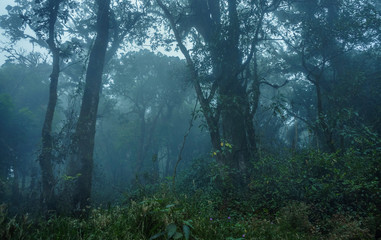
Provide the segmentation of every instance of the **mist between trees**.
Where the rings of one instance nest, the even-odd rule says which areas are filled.
[[[158,205],[163,202],[180,205],[188,212],[185,202],[209,205],[196,213],[188,213],[186,217],[152,224],[129,239],[183,238],[190,239],[224,239],[232,232],[247,231],[250,225],[233,226],[215,225],[229,230],[216,238],[195,222],[199,215],[208,220],[210,211],[217,211],[220,217],[232,210],[238,219],[248,215],[273,219],[280,215],[278,224],[308,237],[348,239],[333,226],[336,220],[347,227],[356,224],[352,235],[364,239],[380,237],[381,195],[380,191],[381,75],[381,18],[378,0],[253,0],[249,1],[231,0],[104,0],[100,1],[48,0],[15,0],[14,5],[6,7],[7,14],[0,16],[0,25],[8,42],[0,46],[7,59],[0,69],[0,199],[5,204],[2,213],[6,227],[5,205],[10,216],[31,213],[35,216],[65,216],[91,218],[97,206],[113,208],[125,205],[132,212],[136,203]],[[292,223],[292,213],[298,208],[306,210],[298,215],[302,229]],[[230,239],[259,236],[250,231]],[[32,47],[20,48],[20,42],[28,41]],[[281,227],[273,235],[285,236]],[[155,210],[173,211],[162,206]]]

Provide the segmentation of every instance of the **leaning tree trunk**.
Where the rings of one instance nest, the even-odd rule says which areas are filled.
[[[71,204],[72,210],[79,209],[85,209],[89,206],[92,186],[93,156],[96,121],[99,99],[102,83],[102,77],[106,51],[108,43],[109,18],[110,0],[99,0],[98,3],[97,28],[97,34],[93,48],[90,54],[86,75],[86,80],[84,93],[79,117],[74,138],[75,146],[73,150],[72,164],[75,170],[71,169],[70,174],[75,176],[76,180],[72,194]]]
[[[53,142],[51,134],[52,130],[52,124],[54,116],[54,113],[57,101],[57,88],[60,69],[59,64],[59,49],[56,45],[55,40],[55,25],[56,24],[60,1],[50,0],[49,3],[49,36],[47,42],[53,58],[53,68],[50,77],[49,99],[42,130],[42,148],[39,157],[39,162],[42,174],[42,191],[41,202],[44,210],[50,210],[55,209],[55,202],[54,187],[55,181],[53,172],[52,155]]]

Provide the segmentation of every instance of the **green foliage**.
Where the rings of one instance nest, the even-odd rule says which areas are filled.
[[[219,176],[221,170],[213,158],[201,158],[195,161],[189,170],[179,175],[176,188],[181,192],[172,193],[169,187],[170,178],[162,183],[141,186],[127,195],[128,201],[122,206],[108,207],[108,209],[94,208],[87,219],[79,219],[68,217],[52,217],[47,220],[40,219],[32,221],[27,218],[9,218],[3,209],[1,217],[1,234],[9,239],[174,239],[302,239],[372,239],[379,223],[380,213],[378,207],[381,198],[379,184],[381,153],[377,147],[378,143],[368,139],[359,148],[331,154],[310,150],[281,157],[268,155],[253,163],[253,170],[246,194],[238,194],[238,190],[226,199],[220,188],[228,180]]]
[[[110,208],[106,210],[99,208],[93,209],[87,219],[79,219],[68,217],[52,217],[46,220],[42,219],[32,221],[26,217],[17,219],[6,217],[5,207],[1,207],[0,222],[1,226],[0,233],[3,239],[148,239],[197,239],[201,240],[224,239],[236,240],[251,239],[371,239],[371,233],[362,220],[342,215],[334,215],[323,222],[313,223],[309,217],[314,214],[311,210],[311,206],[301,202],[290,202],[274,215],[259,215],[252,211],[231,215],[229,211],[217,210],[215,204],[211,201],[200,201],[199,198],[188,197],[184,195],[176,198],[172,195],[158,192],[155,196],[145,198],[137,202],[132,202],[127,206]],[[326,234],[321,231],[323,224],[330,226],[330,231]]]
[[[47,86],[43,80],[48,79],[47,68],[48,64],[37,64],[33,66],[29,66],[22,64],[14,64],[9,62],[4,64],[0,67],[0,170],[0,203],[12,203],[9,207],[9,212],[14,213],[20,211],[29,205],[36,209],[32,202],[37,198],[35,193],[37,185],[33,184],[36,176],[38,162],[35,161],[36,147],[40,141],[41,133],[41,127],[44,115],[44,109],[47,97]],[[29,188],[23,186],[29,186]]]
[[[29,215],[25,215],[21,218],[16,220],[16,217],[10,218],[7,217],[7,211],[6,207],[3,203],[1,206],[0,204],[0,238],[3,239],[26,239],[28,236],[28,232],[30,229],[32,225],[32,223],[28,216]]]
[[[337,214],[327,221],[327,225],[329,226],[329,233],[327,237],[327,239],[333,239],[331,240],[338,239],[338,240],[345,239],[372,239],[372,235],[369,229],[363,227],[364,224],[360,221],[355,219],[355,218],[342,215],[338,214]]]
[[[73,181],[78,179],[82,174],[79,173],[74,176],[65,175],[63,176],[63,180],[68,181]]]
[[[354,214],[366,215],[370,213],[375,213],[378,200],[381,196],[381,193],[378,187],[380,170],[380,160],[381,152],[375,150],[371,153],[362,154],[352,150],[342,153],[328,154],[315,151],[307,151],[303,153],[295,155],[286,160],[270,156],[266,156],[254,164],[254,173],[250,184],[250,188],[252,192],[252,199],[259,205],[253,206],[260,211],[266,211],[279,209],[287,200],[293,200],[302,201],[312,205],[312,207],[323,215],[331,215],[337,212],[350,212]]]
[[[277,214],[277,220],[284,229],[294,229],[295,231],[304,232],[309,232],[313,229],[313,225],[310,223],[309,218],[310,211],[309,206],[302,202],[290,202],[290,203],[281,209]]]

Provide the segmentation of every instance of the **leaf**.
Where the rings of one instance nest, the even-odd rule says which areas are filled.
[[[183,223],[193,229],[194,227],[192,225],[192,220],[184,220]]]
[[[175,204],[170,204],[166,206],[166,208],[170,208],[175,206]]]
[[[169,239],[170,238],[176,233],[177,226],[173,223],[169,224],[166,228],[166,231]]]
[[[179,239],[183,237],[183,234],[179,232],[176,232],[174,236],[173,235],[173,239]]]
[[[183,230],[185,239],[188,240],[189,240],[190,234],[190,227],[187,225],[183,225]]]
[[[158,233],[151,237],[150,238],[149,240],[157,239],[158,238],[164,235],[165,233],[166,232],[162,232]]]
[[[168,176],[164,178],[167,179],[165,180],[172,181],[173,177],[174,176]]]

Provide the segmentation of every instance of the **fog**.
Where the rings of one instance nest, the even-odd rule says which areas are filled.
[[[12,0],[5,0],[0,2],[0,15],[3,15],[7,13],[6,8],[6,6],[14,4]],[[3,45],[4,44],[7,38],[4,35],[3,37],[4,31],[3,29],[0,29],[1,37],[0,36],[0,41]],[[1,54],[0,59],[0,64],[3,64],[6,58],[5,57],[3,54]]]
[[[0,199],[0,236],[4,239],[46,239],[248,239],[347,239],[379,239],[381,235],[380,183],[381,159],[381,27],[380,2],[363,0],[241,1],[160,0],[150,1],[107,0],[97,1],[52,0],[1,0],[0,5]]]

